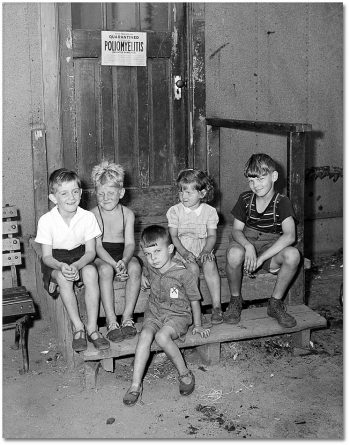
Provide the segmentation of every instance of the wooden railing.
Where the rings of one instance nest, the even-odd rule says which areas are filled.
[[[298,218],[297,231],[297,246],[302,255],[304,251],[304,195],[305,173],[305,151],[307,144],[307,134],[312,131],[312,125],[303,123],[268,122],[260,121],[250,121],[229,119],[213,118],[206,118],[207,130],[207,167],[210,174],[216,179],[220,188],[220,128],[226,128],[263,133],[276,134],[285,134],[287,138],[286,148],[287,154],[287,194],[291,201]],[[302,269],[297,276],[289,293],[288,303],[293,304],[304,303],[304,274]]]

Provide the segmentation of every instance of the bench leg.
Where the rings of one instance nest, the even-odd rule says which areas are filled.
[[[211,344],[200,345],[202,346],[197,346],[196,349],[198,352],[201,358],[205,364],[209,365],[218,363],[220,359],[220,343],[209,343]]]
[[[88,361],[84,362],[84,380],[83,384],[85,389],[93,389],[96,387],[97,381],[97,377],[99,369],[101,365],[101,361]]]
[[[307,330],[300,331],[292,334],[293,342],[296,347],[306,348],[310,348],[310,329],[305,329]]]
[[[102,368],[106,371],[110,372],[114,372],[114,361],[113,356],[112,358],[104,359],[101,360]]]
[[[20,375],[21,374],[28,372],[29,368],[28,343],[27,345],[29,316],[27,315],[16,321],[15,336],[15,343],[12,349],[19,349],[19,344],[20,342],[22,353],[23,367],[20,371]]]

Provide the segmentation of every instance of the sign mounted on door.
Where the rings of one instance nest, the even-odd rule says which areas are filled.
[[[101,31],[101,65],[126,66],[146,66],[147,62],[147,33],[145,32],[106,31]]]

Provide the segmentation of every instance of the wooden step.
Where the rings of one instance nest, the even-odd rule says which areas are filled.
[[[288,306],[288,311],[297,321],[297,325],[292,328],[284,328],[279,325],[276,320],[268,316],[266,311],[266,307],[252,308],[243,310],[241,320],[238,325],[232,325],[224,323],[212,327],[210,336],[206,339],[188,332],[184,342],[176,341],[180,348],[194,347],[207,344],[241,340],[297,332],[308,329],[323,328],[327,325],[326,319],[321,316],[317,313],[304,305],[297,305],[293,306]],[[92,344],[88,344],[88,349],[82,355],[85,361],[101,360],[116,357],[134,355],[138,336],[125,340],[119,343],[111,343],[110,349],[100,352],[94,348]],[[152,351],[161,350],[155,342],[152,343]],[[101,327],[101,332],[105,335],[106,329]],[[140,329],[140,324],[137,324],[138,332]]]
[[[243,277],[242,288],[242,296],[244,300],[249,301],[264,299],[266,299],[270,297],[276,281],[276,276],[271,274],[262,272],[257,274],[255,278]],[[115,307],[115,313],[119,315],[123,314],[125,303],[125,282],[120,282],[114,281]],[[149,295],[149,290],[145,291],[141,290],[134,311],[135,314],[140,314],[144,312]],[[228,283],[226,277],[221,270],[221,303],[228,303],[230,299],[230,293]],[[202,297],[202,306],[211,305],[211,297],[206,283],[202,275],[200,278],[200,290]],[[100,317],[106,317],[102,303],[100,305]]]

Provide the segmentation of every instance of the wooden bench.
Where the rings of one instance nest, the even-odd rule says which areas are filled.
[[[7,205],[3,209],[3,245],[2,264],[3,268],[11,268],[12,287],[3,289],[2,309],[3,323],[3,329],[15,328],[15,341],[13,349],[19,349],[19,342],[21,345],[23,364],[23,368],[20,373],[28,372],[29,368],[28,345],[27,341],[30,318],[35,314],[34,301],[24,286],[19,286],[19,282],[17,272],[17,267],[22,264],[21,244],[19,238],[14,236],[19,234],[18,213],[17,208]]]
[[[209,364],[217,363],[220,359],[220,343],[289,333],[293,334],[295,346],[309,347],[310,335],[310,329],[326,327],[326,320],[321,316],[303,304],[289,305],[287,311],[297,319],[297,325],[292,328],[283,328],[272,318],[267,315],[266,306],[243,309],[241,321],[237,326],[224,323],[212,327],[210,336],[204,339],[197,335],[193,336],[191,332],[187,334],[184,342],[176,342],[181,349],[196,347],[204,363]],[[100,365],[107,371],[114,372],[114,359],[134,355],[137,341],[137,337],[118,343],[112,343],[109,349],[105,351],[97,351],[90,343],[88,349],[81,356],[85,363],[85,386],[91,388],[95,386]],[[267,273],[258,273],[255,278],[243,277],[242,296],[245,301],[251,301],[258,300],[262,302],[270,297],[277,277]],[[216,253],[217,262],[221,278],[221,299],[223,306],[230,301],[230,295],[225,270],[226,254],[229,238],[230,227],[219,227],[218,234],[218,243]],[[115,311],[118,316],[122,315],[125,303],[125,283],[114,281]],[[210,312],[211,302],[210,295],[203,276],[200,276],[200,289],[202,297],[202,307]],[[149,293],[141,290],[135,309],[135,318],[142,315],[145,309]],[[160,350],[155,340],[152,345],[152,351]],[[104,310],[101,303],[100,310],[100,317],[105,317]],[[101,333],[106,334],[106,328],[101,327]],[[141,323],[136,323],[137,329],[141,329]],[[138,253],[142,260],[142,252],[138,251]],[[78,300],[83,300],[82,295]],[[303,273],[302,267],[299,273]],[[81,307],[83,313],[85,308]]]

